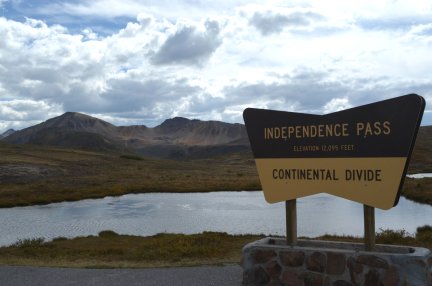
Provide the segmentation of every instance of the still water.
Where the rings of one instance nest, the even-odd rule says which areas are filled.
[[[55,203],[43,206],[20,207],[4,209],[0,209],[0,245],[7,245],[15,242],[19,239],[43,237],[49,240],[58,236],[69,237],[94,235],[103,230],[112,230],[118,233],[147,236],[162,232],[179,233],[198,233],[204,231],[219,231],[234,234],[255,233],[285,235],[285,203],[269,204],[265,201],[262,192],[214,192],[212,193],[163,193],[135,194],[74,202]],[[363,236],[363,208],[361,204],[325,194],[320,194],[297,200],[298,235],[313,237],[327,233]],[[416,227],[432,223],[432,207],[412,202],[401,197],[399,205],[388,211],[376,210],[376,229],[404,229],[411,233],[415,233]]]
[[[432,173],[418,173],[420,174],[415,174],[407,175],[407,177],[417,179],[427,178],[431,178],[432,177]]]

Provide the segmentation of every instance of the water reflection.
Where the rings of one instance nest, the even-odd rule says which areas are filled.
[[[285,214],[284,203],[268,204],[264,199],[262,192],[215,192],[213,193],[191,193],[185,194],[173,193],[133,194],[120,197],[109,197],[102,199],[60,203],[43,206],[21,207],[5,209],[0,209],[0,245],[6,245],[23,238],[42,237],[49,239],[60,236],[69,237],[88,235],[95,235],[100,231],[110,229],[122,234],[141,235],[151,235],[162,232],[196,233],[208,230],[213,231],[222,231],[234,234],[255,233],[285,235]],[[317,236],[327,233],[336,234],[363,235],[363,209],[361,204],[324,194],[298,199],[298,236]],[[432,216],[432,207],[415,203],[401,198],[398,206],[388,211],[376,210],[376,228],[404,229],[411,233],[415,232],[416,227],[429,223]]]
[[[417,179],[428,178],[432,177],[432,173],[417,173],[419,174],[415,174],[407,175],[407,177]]]

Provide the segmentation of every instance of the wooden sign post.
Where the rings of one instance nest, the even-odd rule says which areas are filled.
[[[243,115],[265,198],[270,203],[286,201],[287,233],[288,244],[295,244],[297,238],[296,199],[319,193],[327,193],[364,204],[365,234],[367,249],[373,249],[375,243],[374,208],[389,209],[397,205],[425,106],[425,100],[420,96],[412,94],[324,115],[318,115],[248,108],[244,111]]]
[[[375,246],[375,209],[372,207],[365,205],[363,205],[364,213],[364,230],[365,250],[368,251],[373,251],[373,250]]]
[[[291,199],[293,200],[289,200],[285,201],[286,217],[286,233],[287,244],[290,245],[296,245],[297,243],[297,216],[296,199]]]

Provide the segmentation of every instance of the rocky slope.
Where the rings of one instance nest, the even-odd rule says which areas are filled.
[[[10,129],[4,132],[5,133],[0,134],[0,140],[7,137],[8,136],[14,133],[15,131],[14,129]]]
[[[147,156],[176,159],[189,158],[200,158],[249,149],[249,145],[245,128],[243,124],[233,124],[216,121],[210,121],[190,120],[186,118],[178,117],[166,120],[160,125],[153,128],[149,128],[143,125],[127,126],[118,127],[100,119],[76,112],[68,112],[62,115],[25,129],[17,131],[3,139],[6,142],[14,144],[32,144],[108,151],[122,151],[131,152]]]
[[[218,155],[242,151],[251,152],[245,126],[241,124],[233,124],[216,121],[210,121],[192,120],[180,117],[165,120],[161,125],[151,128],[144,125],[124,126],[116,126],[103,120],[80,113],[68,112],[62,115],[25,129],[18,131],[8,131],[0,137],[4,142],[15,144],[31,144],[102,151],[128,152],[150,157],[177,159],[206,158]],[[432,158],[430,154],[432,143],[432,126],[424,126],[420,128],[413,154],[411,170],[423,170],[425,165],[432,166]]]

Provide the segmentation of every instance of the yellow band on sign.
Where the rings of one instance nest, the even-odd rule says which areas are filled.
[[[387,200],[396,196],[400,181],[391,179],[399,176],[403,171],[407,158],[401,158],[300,158],[255,159],[256,164],[266,201],[271,203],[298,198],[319,193],[327,193],[383,209],[388,209],[393,207],[394,200]]]

